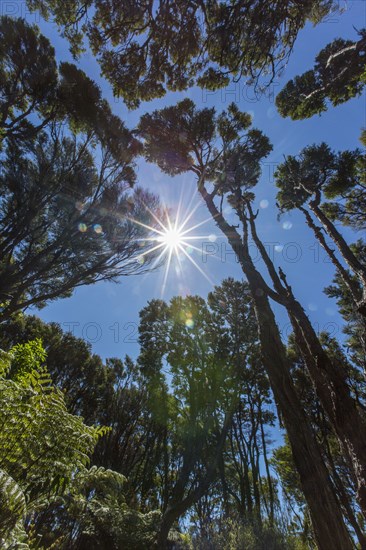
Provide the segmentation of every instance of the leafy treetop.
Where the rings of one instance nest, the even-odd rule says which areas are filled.
[[[290,117],[294,120],[301,120],[326,111],[329,103],[336,106],[345,102],[354,97],[360,95],[366,83],[366,29],[359,32],[360,37],[358,41],[346,40],[339,38],[330,43],[317,55],[314,68],[289,81],[276,98],[276,105],[282,117]]]
[[[236,80],[243,76],[255,81],[266,72],[271,80],[285,64],[298,33],[308,20],[317,23],[336,7],[334,0],[308,0],[300,2],[287,0],[237,0],[229,2],[214,0],[141,0],[137,2],[125,2],[121,0],[71,0],[66,3],[61,0],[27,0],[28,7],[33,10],[39,10],[43,17],[52,19],[61,27],[63,35],[69,39],[74,55],[80,54],[86,37],[101,66],[103,75],[110,81],[117,96],[122,96],[129,107],[137,107],[140,100],[150,100],[164,95],[166,90],[184,90],[195,83],[213,90],[228,84],[230,73]]]

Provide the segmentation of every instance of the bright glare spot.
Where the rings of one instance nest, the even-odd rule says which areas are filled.
[[[265,199],[264,199],[260,201],[260,207],[263,209],[267,208],[269,205],[269,201]]]
[[[292,222],[288,221],[285,221],[283,224],[283,229],[288,230],[290,230],[291,229],[293,225]]]
[[[189,213],[179,220],[180,204],[179,204],[177,216],[174,220],[171,220],[167,211],[163,219],[159,219],[154,213],[149,210],[150,213],[155,220],[156,226],[152,227],[132,218],[128,218],[136,224],[150,230],[151,237],[139,240],[142,247],[149,241],[152,245],[138,256],[137,260],[142,266],[144,263],[148,254],[155,253],[156,256],[152,264],[152,269],[165,258],[166,259],[162,287],[162,296],[166,287],[167,277],[174,260],[175,273],[178,277],[182,276],[183,261],[188,260],[213,286],[213,283],[208,276],[195,260],[192,256],[195,251],[201,254],[203,251],[192,243],[196,240],[201,241],[204,239],[217,239],[214,235],[208,236],[195,234],[195,230],[208,221],[208,219],[190,226],[189,222],[198,207],[190,208]]]
[[[308,306],[309,310],[312,311],[317,311],[318,307],[316,304],[312,303],[311,302]]]
[[[284,245],[278,244],[274,246],[275,251],[278,252],[282,252],[284,247],[282,246]]]
[[[166,246],[168,250],[176,251],[179,246],[183,243],[183,236],[179,228],[172,227],[174,228],[167,228],[161,236],[157,237],[157,241],[162,243]]]

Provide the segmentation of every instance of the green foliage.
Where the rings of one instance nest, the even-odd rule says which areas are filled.
[[[36,371],[40,370],[41,366],[44,362],[46,358],[46,354],[41,339],[37,339],[23,344],[17,344],[12,348],[11,353],[12,358],[11,361],[10,378],[15,381],[20,381],[25,378],[34,370]]]
[[[46,324],[34,316],[19,315],[16,319],[12,319],[2,324],[0,336],[0,347],[4,349],[17,348],[17,343],[31,345],[27,342],[41,339],[47,354],[47,367],[53,382],[64,394],[65,401],[69,412],[82,416],[87,424],[103,422],[103,416],[108,406],[109,400],[121,368],[119,361],[109,360],[105,365],[99,356],[92,354],[90,345],[80,338],[75,337],[69,332],[63,332],[60,326],[55,323]]]
[[[160,515],[158,511],[145,514],[132,509],[126,504],[125,495],[126,478],[117,472],[93,466],[89,470],[83,469],[76,475],[70,492],[65,500],[69,516],[78,526],[78,533],[77,540],[71,538],[69,544],[81,545],[92,549],[107,548],[127,548],[133,550],[149,550],[153,546],[160,519]]]
[[[267,137],[259,130],[251,127],[251,118],[248,113],[242,112],[232,103],[226,111],[217,116],[214,108],[197,109],[191,100],[185,99],[173,107],[169,107],[142,116],[139,126],[139,132],[144,140],[144,155],[148,161],[156,163],[161,170],[171,175],[192,171],[200,177],[213,183],[218,194],[231,193],[234,199],[241,189],[248,190],[255,186],[260,176],[260,161],[269,154],[272,148]]]
[[[32,123],[27,115],[30,111],[39,117],[52,118],[58,79],[54,48],[50,44],[49,40],[40,34],[38,29],[29,25],[24,20],[1,16],[0,21],[0,82],[1,98],[0,103],[2,114],[0,125],[1,131],[0,147],[4,137],[10,135],[22,138],[42,128],[42,123]]]
[[[286,444],[274,450],[272,460],[271,458],[271,463],[275,469],[278,475],[287,498],[293,499],[293,501],[297,506],[302,507],[306,504],[301,489],[299,477],[294,464],[290,447],[286,438]]]
[[[284,88],[276,97],[276,105],[283,118],[288,116],[295,120],[301,120],[326,111],[330,102],[335,107],[361,94],[366,82],[365,58],[366,52],[366,31],[362,30],[358,41],[354,42],[340,38],[327,45],[316,57],[314,69],[310,70],[288,82]]]
[[[352,383],[361,397],[364,395],[364,374],[366,367],[366,347],[365,336],[366,322],[364,318],[355,307],[350,290],[339,273],[336,273],[332,284],[326,287],[324,291],[326,295],[336,300],[339,312],[345,321],[343,331],[346,336],[346,343],[348,350],[348,356],[351,361],[360,371],[360,375],[355,377]],[[365,244],[362,240],[358,240],[357,242],[351,245],[351,249],[356,256],[363,264],[366,263],[366,249]],[[362,292],[362,287],[356,276],[351,276],[354,292],[361,300]]]
[[[273,415],[265,408],[271,401],[267,379],[262,369],[257,338],[257,326],[247,284],[229,278],[209,294],[207,302],[198,296],[174,297],[169,304],[154,299],[141,311],[139,329],[141,352],[138,360],[149,394],[148,407],[157,423],[167,430],[168,436],[162,451],[164,462],[160,467],[164,470],[162,493],[165,498],[163,502],[163,523],[172,511],[179,517],[193,504],[201,509],[200,499],[206,498],[214,504],[216,513],[224,513],[228,509],[238,510],[249,521],[253,519],[253,508],[258,516],[270,514],[276,496],[273,481],[261,478],[258,462],[261,454],[266,455],[264,425],[273,423]],[[225,482],[224,488],[217,487],[223,475]],[[222,504],[222,490],[225,496]]]
[[[344,225],[348,225],[358,230],[364,228],[366,223],[365,212],[363,182],[364,175],[363,168],[365,157],[361,150],[336,152],[332,151],[327,144],[323,143],[319,145],[312,145],[303,149],[297,157],[288,156],[285,162],[279,165],[275,174],[276,184],[279,189],[277,196],[278,203],[281,211],[287,211],[300,206],[319,195],[319,201],[322,195],[331,202],[322,203],[322,209],[331,220],[340,220]]]
[[[4,542],[5,538],[13,538],[14,530],[18,530],[21,529],[27,511],[25,495],[23,491],[13,478],[4,471],[0,469],[0,541]]]
[[[63,394],[53,386],[48,373],[41,365],[45,358],[45,353],[39,340],[15,346],[2,360],[2,375],[0,379],[0,423],[2,428],[0,435],[1,499],[2,512],[0,525],[1,535],[6,539],[15,527],[24,520],[25,515],[40,509],[68,488],[77,470],[86,466],[98,438],[107,431],[103,428],[86,426],[80,417],[74,416],[67,412]],[[10,378],[5,377],[8,370]]]
[[[153,214],[159,215],[159,203],[157,197],[138,188],[133,192],[130,187],[135,183],[134,160],[141,147],[122,121],[112,113],[98,86],[74,65],[67,63],[56,64],[54,51],[49,42],[39,31],[22,20],[2,17],[0,21],[0,93],[2,152],[0,159],[0,252],[1,320],[30,305],[44,306],[48,301],[67,296],[78,286],[146,270],[154,258],[154,254],[143,255],[150,247],[148,226],[157,224]]]
[[[279,527],[275,527],[267,524],[262,525],[250,523],[246,523],[236,518],[229,518],[216,527],[216,531],[210,534],[209,539],[201,538],[198,535],[193,537],[194,550],[204,550],[208,549],[217,550],[309,550],[309,546],[303,543],[295,537],[293,537]]]
[[[103,75],[111,82],[116,96],[122,96],[129,107],[137,107],[141,100],[146,101],[164,96],[166,90],[184,90],[196,83],[202,87],[213,89],[227,85],[230,74],[236,78],[246,77],[252,82],[266,74],[271,82],[284,65],[290,54],[299,31],[309,20],[316,24],[331,12],[337,9],[337,4],[332,0],[309,0],[299,3],[276,0],[221,2],[217,0],[206,2],[179,0],[172,2],[145,0],[141,2],[123,3],[119,0],[69,0],[66,5],[60,0],[26,0],[30,10],[39,10],[44,18],[53,19],[70,42],[72,53],[79,54],[87,37],[92,51],[100,63]]]

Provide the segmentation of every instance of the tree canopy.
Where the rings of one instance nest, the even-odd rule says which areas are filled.
[[[0,24],[1,108],[2,114],[1,127],[2,149],[0,155],[0,281],[1,319],[32,304],[41,307],[57,297],[69,296],[76,287],[102,280],[114,280],[118,276],[141,272],[154,260],[154,254],[145,254],[152,244],[146,238],[151,234],[145,226],[157,224],[154,216],[160,215],[157,196],[140,188],[130,190],[135,181],[134,159],[139,149],[138,142],[120,119],[112,113],[96,84],[74,65],[64,63],[57,67],[52,46],[37,30],[20,19],[1,17]]]
[[[336,106],[345,102],[361,94],[366,82],[365,59],[366,53],[366,32],[364,28],[359,33],[359,37],[357,41],[346,40],[339,38],[327,45],[316,57],[314,68],[288,82],[276,98],[276,105],[281,115],[285,117],[289,116],[294,120],[306,119],[316,114],[320,114],[327,110],[329,104]]]
[[[166,90],[184,90],[196,83],[200,86],[210,89],[216,89],[229,83],[231,75],[236,79],[245,77],[254,82],[264,74],[270,82],[286,62],[291,52],[298,33],[309,20],[316,24],[338,6],[334,0],[310,0],[299,2],[237,0],[230,2],[195,0],[176,0],[172,2],[147,0],[126,3],[119,0],[71,0],[66,4],[60,0],[26,0],[30,10],[39,10],[43,17],[54,20],[69,41],[74,54],[78,54],[87,40],[101,67],[102,73],[112,84],[115,95],[122,96],[129,107],[136,107],[141,100],[149,100],[163,96]]]
[[[313,325],[288,275],[276,264],[260,234],[264,230],[255,202],[262,164],[274,148],[266,135],[252,124],[252,117],[233,102],[223,111],[197,106],[191,99],[143,113],[136,129],[128,129],[103,97],[100,87],[76,64],[60,61],[50,41],[24,19],[0,16],[0,546],[6,550],[120,550],[314,550],[349,550],[366,548],[366,393],[365,389],[366,247],[360,231],[365,230],[365,156],[361,149],[335,151],[326,143],[310,144],[278,165],[275,175],[279,217],[285,212],[298,211],[334,265],[333,280],[323,291],[336,302],[344,321],[343,334],[336,338]],[[310,23],[317,24],[338,8],[336,0],[137,0],[26,0],[27,9],[36,10],[67,38],[75,62],[88,47],[116,95],[122,97],[127,107],[196,85],[213,91],[239,79],[263,92],[287,64],[299,32]],[[175,222],[155,194],[139,187],[136,167],[138,155],[170,176],[193,173],[198,195],[233,252],[245,280],[226,279],[206,296],[180,294],[166,301],[153,295],[140,312],[137,355],[100,358],[85,341],[22,311],[72,294],[75,288],[152,270],[185,249],[182,244],[164,243],[175,232],[180,235],[194,209],[179,229],[180,204]],[[360,95],[365,85],[365,31],[361,29],[357,40],[335,39],[317,55],[314,68],[288,82],[275,101],[280,114],[300,121]],[[284,312],[292,332],[284,337],[278,323]]]

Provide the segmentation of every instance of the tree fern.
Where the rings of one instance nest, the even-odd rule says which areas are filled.
[[[0,507],[1,514],[0,533],[4,541],[18,529],[18,538],[23,536],[20,531],[24,517],[46,506],[59,495],[63,494],[73,481],[79,471],[85,472],[90,456],[99,437],[105,433],[106,428],[86,426],[81,418],[68,413],[62,391],[54,387],[46,368],[43,364],[46,357],[42,344],[39,340],[16,346],[8,353],[0,352]],[[16,549],[21,548],[22,541],[18,539]]]

